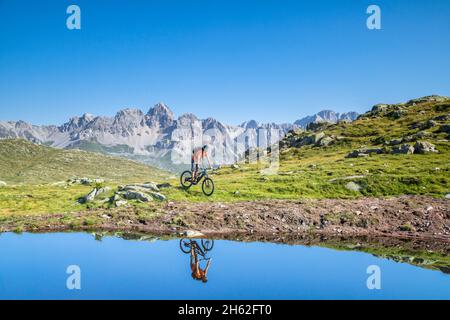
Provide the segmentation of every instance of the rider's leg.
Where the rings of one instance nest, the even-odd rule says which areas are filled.
[[[192,182],[195,181],[195,162],[193,157],[191,160],[191,178]]]
[[[195,163],[194,167],[193,180],[195,182],[197,178],[199,166],[198,163]]]

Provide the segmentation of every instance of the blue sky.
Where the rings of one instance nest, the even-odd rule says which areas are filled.
[[[39,124],[61,124],[71,116],[88,112],[98,115],[112,115],[123,107],[136,107],[146,111],[157,102],[162,101],[169,105],[177,116],[189,111],[203,118],[211,116],[228,123],[236,124],[249,119],[261,121],[290,122],[328,107],[337,111],[364,111],[377,102],[398,102],[429,94],[450,95],[450,0],[335,1],[267,0],[124,1],[104,0],[40,1],[0,0],[0,120],[24,120]],[[373,3],[379,5],[382,11],[382,30],[372,31],[366,28],[366,8]],[[66,7],[75,3],[81,7],[82,30],[66,29]]]

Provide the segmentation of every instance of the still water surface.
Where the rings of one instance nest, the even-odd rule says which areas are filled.
[[[450,299],[450,275],[406,264],[378,258],[366,253],[351,251],[340,251],[319,247],[296,246],[265,243],[249,243],[226,241],[202,242],[198,240],[194,243],[187,241],[180,247],[180,240],[169,240],[139,241],[107,236],[98,241],[91,234],[82,233],[20,234],[6,233],[0,235],[0,299],[378,299],[434,299],[439,298]],[[66,280],[69,276],[66,272],[68,265],[78,265],[81,271],[81,290],[67,290]],[[381,271],[381,290],[368,290],[366,283],[368,276],[367,267],[371,265],[378,265]],[[209,260],[209,267],[205,275],[205,270]],[[195,257],[199,263],[197,267]]]

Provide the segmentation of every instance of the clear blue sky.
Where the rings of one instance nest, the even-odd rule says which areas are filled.
[[[22,119],[38,124],[60,124],[71,116],[88,112],[98,115],[112,115],[123,107],[138,107],[145,111],[158,101],[166,102],[178,116],[185,112],[192,112],[203,118],[211,116],[228,123],[236,124],[249,119],[262,121],[291,122],[302,116],[327,108],[342,111],[352,110],[364,111],[377,102],[398,102],[432,93],[450,95],[450,0],[337,1],[263,0],[125,1],[103,0],[42,1],[0,0],[0,120]],[[382,31],[371,31],[366,28],[366,8],[374,2],[382,9]],[[81,7],[82,30],[69,31],[66,27],[66,7],[74,3]]]

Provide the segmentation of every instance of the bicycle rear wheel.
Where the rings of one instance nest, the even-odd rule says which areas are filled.
[[[186,189],[190,188],[193,182],[192,179],[192,172],[188,170],[186,171],[185,171],[181,174],[180,179],[181,186],[185,189]]]
[[[201,242],[202,246],[204,251],[207,252],[212,250],[214,245],[214,240],[206,239],[202,239]]]
[[[202,185],[202,189],[203,193],[207,196],[211,196],[214,192],[214,183],[212,179],[208,178],[207,178],[203,181]]]

